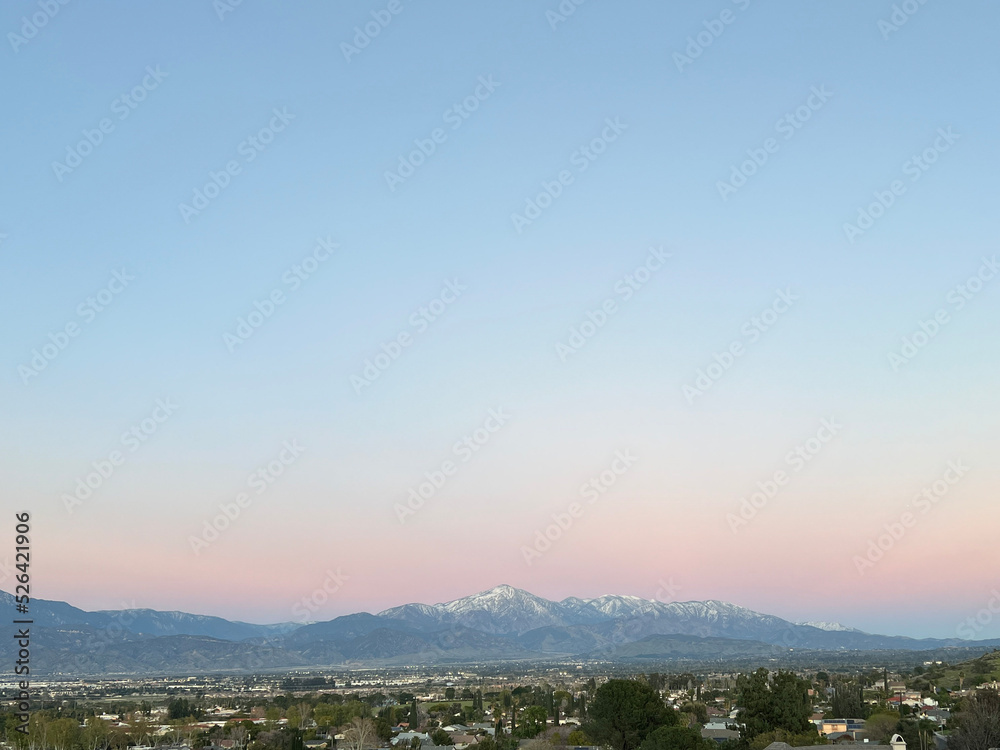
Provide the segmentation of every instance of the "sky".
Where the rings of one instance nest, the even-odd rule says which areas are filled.
[[[302,601],[317,620],[414,601],[441,602],[507,583],[553,599],[614,593],[675,600],[721,599],[793,620],[832,620],[879,633],[949,637],[979,612],[978,637],[1000,637],[997,529],[998,455],[996,169],[1000,159],[995,3],[811,1],[429,3],[407,0],[344,3],[191,2],[6,3],[0,8],[3,175],[0,185],[0,404],[6,547],[0,587],[13,590],[14,512],[30,512],[33,594],[90,609],[136,606],[189,611],[255,622],[289,621]]]

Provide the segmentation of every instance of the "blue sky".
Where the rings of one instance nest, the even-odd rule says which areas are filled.
[[[147,605],[278,621],[337,564],[353,577],[319,615],[459,596],[506,581],[552,597],[620,592],[653,597],[660,577],[672,575],[687,598],[722,598],[795,619],[842,619],[858,627],[945,636],[990,598],[997,561],[988,531],[996,517],[996,289],[990,280],[959,309],[946,298],[996,252],[997,75],[995,3],[925,3],[891,32],[892,2],[584,2],[557,23],[558,3],[467,4],[422,2],[282,5],[248,0],[224,14],[208,2],[66,4],[25,42],[12,38],[42,6],[19,1],[1,8],[4,178],[1,186],[3,472],[14,504],[37,514],[38,577],[46,595],[86,606],[117,606],[122,595]],[[540,562],[526,566],[521,550],[620,449],[632,449],[641,460]],[[741,533],[731,533],[726,515],[831,415],[845,428]],[[917,493],[960,458],[973,467],[942,503],[862,574],[855,560]],[[416,513],[400,524],[394,507],[498,406],[513,417]],[[303,456],[200,555],[189,542],[291,438],[306,446]],[[63,495],[121,444],[120,434],[151,414],[159,397],[179,407],[82,506],[68,513]],[[784,289],[799,298],[705,393],[689,402],[682,390]],[[563,362],[555,349],[609,297],[621,304],[596,335]],[[288,293],[271,317],[231,353],[223,339],[275,288]],[[942,307],[949,319],[913,360],[893,369],[888,356]],[[350,380],[401,331],[414,339],[377,379],[357,393]],[[906,191],[852,244],[843,229],[897,179]],[[573,181],[521,232],[510,219],[565,169]],[[189,222],[178,208],[233,160],[240,172]],[[672,255],[627,302],[615,285],[645,261],[652,246]],[[385,176],[439,128],[444,141],[393,191]],[[314,251],[320,237],[340,247],[293,291],[282,277]],[[468,288],[420,333],[409,317],[440,295],[448,280]],[[135,278],[91,321],[76,311],[122,270]],[[52,168],[105,118],[110,131],[70,174]],[[72,322],[81,330],[42,370],[25,376],[34,352]],[[724,200],[718,184],[773,137],[772,154]],[[276,109],[288,122],[249,162],[246,140],[273,123]],[[609,118],[622,128],[581,172],[579,150],[606,133]],[[356,55],[341,47],[378,16],[392,18]],[[721,30],[689,65],[674,58],[710,29]],[[936,161],[913,182],[911,158],[931,148]],[[457,129],[451,110],[478,91],[481,97]],[[106,544],[134,562],[128,569],[96,552]],[[778,121],[816,103],[792,132]],[[121,98],[148,84],[123,120]],[[419,571],[419,586],[399,581],[408,567]],[[981,635],[1000,637],[1000,620]]]

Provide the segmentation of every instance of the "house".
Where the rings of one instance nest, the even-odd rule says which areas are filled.
[[[734,741],[739,740],[739,732],[735,730],[726,728],[708,728],[707,726],[701,730],[701,737],[719,743],[721,743],[732,740]]]
[[[818,724],[818,730],[821,735],[831,738],[835,736],[839,738],[846,734],[850,736],[851,740],[856,740],[861,739],[860,735],[864,730],[865,723],[863,719],[854,719],[847,718],[839,719],[821,720]]]
[[[827,738],[830,743],[838,745],[849,744],[856,744],[857,740],[855,734],[848,732],[842,733],[834,733],[827,735]]]
[[[921,712],[920,717],[928,719],[935,722],[938,726],[942,726],[949,720],[951,715],[950,710],[939,708],[928,708]]]
[[[819,733],[826,736],[843,733],[847,732],[847,723],[846,719],[833,719],[831,720],[822,720],[819,726]]]
[[[725,730],[733,728],[735,726],[733,722],[729,720],[710,720],[704,725],[703,729],[720,730]]]
[[[436,747],[428,734],[417,732],[402,732],[392,738],[390,742],[394,746],[408,746],[413,738],[419,739],[422,750],[425,748]]]
[[[844,742],[838,743],[838,747],[845,748],[852,748],[858,750],[865,748],[866,750],[873,745],[878,745],[879,743],[864,741],[854,741],[852,742]],[[784,742],[773,742],[766,747],[765,750],[792,750],[791,746]],[[795,748],[795,750],[830,750],[830,745],[814,745]],[[906,750],[905,742],[900,739],[901,746],[892,745],[892,750]],[[899,736],[895,735],[894,740]]]

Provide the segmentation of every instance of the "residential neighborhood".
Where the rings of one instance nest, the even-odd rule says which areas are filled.
[[[527,668],[520,674],[484,674],[476,669],[391,671],[330,675],[317,674],[52,681],[38,684],[45,696],[24,727],[14,711],[3,710],[5,750],[350,750],[453,748],[457,750],[558,750],[562,748],[616,748],[615,717],[630,715],[620,696],[639,690],[656,709],[656,729],[642,743],[617,750],[784,750],[795,747],[880,745],[896,750],[979,750],[961,742],[972,711],[999,705],[993,671],[1000,667],[1000,651],[966,664],[931,663],[900,671],[877,670],[795,672],[761,667],[751,672],[602,674],[593,669]],[[1,685],[5,697],[14,696],[14,684]]]

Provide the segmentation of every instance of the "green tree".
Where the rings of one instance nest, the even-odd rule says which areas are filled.
[[[854,683],[845,683],[837,686],[831,704],[831,710],[834,715],[833,718],[866,718],[868,711],[867,707],[862,698],[862,688]]]
[[[812,705],[808,695],[809,683],[790,672],[778,671],[770,681],[768,669],[761,668],[749,675],[740,675],[737,679],[737,699],[741,709],[737,719],[743,728],[743,739],[751,740],[761,734],[781,730],[794,735],[804,733],[816,733],[815,726],[811,723]]]
[[[647,736],[640,746],[641,750],[713,750],[715,743],[702,738],[700,730],[692,728],[676,726],[664,726],[656,729]]]
[[[882,710],[872,714],[866,721],[865,726],[865,732],[869,739],[875,740],[883,744],[887,744],[891,738],[897,731],[900,719],[900,715],[894,711],[886,711]]]
[[[436,746],[453,745],[454,743],[450,735],[442,729],[439,728],[430,733],[430,738]]]
[[[95,716],[86,719],[86,725],[83,731],[82,744],[85,750],[101,750],[107,747],[110,733],[110,723]]]
[[[545,707],[540,705],[534,705],[528,707],[523,711],[520,724],[516,729],[516,735],[521,738],[534,738],[545,729],[546,725],[547,713]],[[515,730],[512,730],[513,735]]]
[[[682,705],[680,709],[682,713],[688,713],[694,716],[695,721],[699,724],[703,725],[708,723],[708,714],[707,707],[704,703],[698,702],[687,702]]]
[[[76,720],[68,718],[61,718],[50,721],[47,728],[47,738],[53,750],[70,750],[76,746],[79,740],[80,734],[79,724]]]
[[[388,743],[391,739],[393,735],[392,730],[392,724],[388,716],[380,716],[375,720],[376,736],[384,743]]]
[[[665,705],[657,693],[645,681],[629,680],[609,680],[596,691],[588,713],[590,720],[584,729],[597,743],[608,745],[614,750],[635,750],[655,729],[678,725],[677,714]]]

